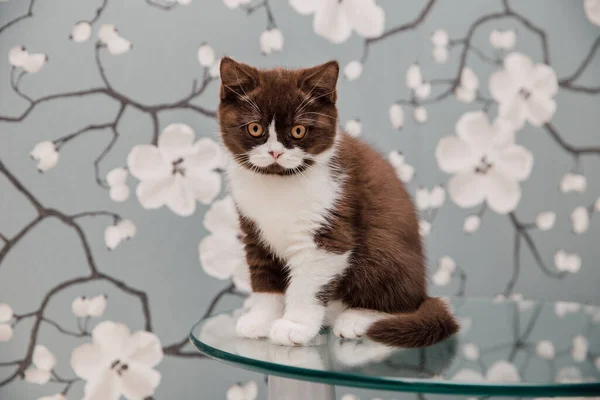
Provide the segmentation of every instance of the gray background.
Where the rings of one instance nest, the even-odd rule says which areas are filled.
[[[342,66],[362,55],[363,39],[355,33],[344,44],[332,44],[312,32],[312,16],[301,16],[285,1],[269,1],[275,20],[286,39],[282,53],[261,56],[258,38],[268,22],[263,8],[250,15],[239,9],[230,11],[220,0],[195,1],[165,11],[140,0],[108,1],[89,41],[79,44],[67,38],[75,22],[92,18],[99,1],[37,0],[31,16],[12,25],[0,33],[0,116],[18,116],[28,105],[10,88],[11,67],[5,57],[12,46],[24,44],[31,52],[47,52],[50,60],[39,73],[23,77],[20,89],[33,98],[103,86],[94,58],[95,32],[101,23],[112,23],[135,45],[130,52],[117,56],[103,55],[103,65],[113,88],[146,105],[175,101],[189,94],[193,80],[203,75],[195,54],[203,41],[212,45],[218,56],[225,54],[258,66],[307,66],[337,58]],[[181,218],[166,209],[144,210],[133,194],[126,203],[114,203],[94,180],[93,161],[111,138],[107,130],[84,134],[61,149],[58,167],[40,175],[28,155],[36,142],[55,139],[89,124],[112,121],[119,105],[108,96],[97,95],[78,98],[64,98],[39,104],[22,122],[0,122],[0,160],[43,205],[67,214],[108,209],[136,222],[138,236],[111,252],[106,250],[102,233],[111,220],[102,218],[80,220],[99,270],[148,293],[154,331],[165,346],[182,339],[216,293],[227,284],[206,276],[198,261],[197,245],[206,232],[201,222],[207,208],[200,205],[193,217]],[[454,133],[454,125],[459,116],[482,105],[460,103],[451,97],[427,107],[429,118],[425,125],[416,125],[408,114],[405,129],[396,132],[388,120],[388,107],[395,101],[410,96],[403,79],[408,65],[418,60],[427,79],[456,77],[460,48],[454,49],[446,65],[432,62],[430,35],[435,29],[446,29],[451,38],[461,38],[478,17],[502,9],[500,0],[472,1],[438,1],[424,22],[417,27],[372,44],[361,78],[353,82],[340,78],[338,106],[342,123],[356,117],[363,122],[363,138],[385,153],[397,148],[418,171],[409,188],[445,183],[449,177],[437,168],[433,152],[440,138]],[[551,138],[546,130],[528,125],[517,133],[517,142],[534,153],[533,174],[521,186],[524,194],[516,212],[522,222],[533,222],[538,211],[553,210],[557,216],[556,226],[549,232],[532,231],[532,237],[547,266],[554,271],[553,254],[560,248],[582,256],[581,272],[556,280],[543,274],[526,246],[521,247],[521,271],[515,290],[533,299],[564,299],[598,304],[600,225],[595,217],[588,232],[578,237],[572,233],[568,216],[576,206],[592,204],[600,193],[598,152],[583,156],[579,159],[589,186],[583,194],[562,194],[557,188],[562,176],[574,167],[574,158]],[[514,229],[507,216],[486,212],[481,229],[472,236],[462,232],[464,218],[477,210],[464,210],[447,201],[439,212],[426,243],[432,271],[439,257],[450,255],[467,272],[467,296],[491,296],[504,291],[512,272]],[[18,315],[37,309],[46,293],[58,283],[87,273],[85,257],[74,231],[51,217],[27,234],[0,264],[0,302],[9,303]],[[559,78],[571,75],[588,53],[600,30],[585,17],[582,1],[532,1],[513,3],[513,8],[547,34],[551,64]],[[166,356],[159,366],[163,379],[155,394],[158,399],[220,399],[232,383],[261,377],[211,361]],[[566,142],[576,146],[599,146],[600,96],[561,88],[556,98],[558,109],[552,120]],[[103,281],[75,286],[54,296],[44,314],[72,330],[77,325],[69,307],[75,295],[108,293],[108,308],[102,319],[125,322],[133,331],[144,327],[139,301]],[[128,106],[119,126],[120,139],[101,165],[102,176],[113,167],[123,165],[132,146],[152,140],[150,115]],[[10,239],[36,216],[34,208],[0,173],[0,232]],[[512,18],[489,21],[476,30],[472,43],[491,56],[488,34],[494,28],[517,29],[517,50],[539,62],[543,61],[539,37]],[[43,325],[37,341],[49,347],[58,358],[57,370],[64,376],[74,376],[69,364],[71,349],[89,340],[62,335],[51,326]],[[160,129],[172,122],[185,122],[194,128],[197,136],[217,136],[217,121],[183,109],[159,112]],[[425,2],[378,0],[386,13],[386,29],[414,19]],[[33,399],[62,390],[62,385],[36,386],[17,379],[0,389],[1,399]],[[22,358],[28,344],[31,319],[17,323],[13,340],[0,344],[0,362]],[[27,11],[28,1],[13,0],[0,4],[0,27]],[[496,69],[470,53],[467,63],[479,76],[483,93],[487,96],[487,76]],[[596,54],[577,83],[592,86],[600,85],[600,57]],[[215,110],[218,84],[214,81],[196,102]],[[456,279],[448,287],[432,289],[440,293],[454,293],[458,284]],[[14,367],[0,367],[0,380],[12,372]],[[239,301],[227,297],[219,306],[224,309]],[[69,396],[78,398],[83,386],[78,382]]]

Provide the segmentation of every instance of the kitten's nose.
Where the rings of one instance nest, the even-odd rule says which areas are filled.
[[[271,150],[273,151],[268,151],[268,152],[274,159],[278,159],[283,153],[283,151]]]

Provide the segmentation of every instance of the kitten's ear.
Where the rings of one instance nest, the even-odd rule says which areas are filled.
[[[236,61],[228,57],[224,57],[221,61],[220,66],[221,88],[221,99],[224,99],[231,95],[236,96],[241,96],[254,89],[258,85],[259,79],[259,74],[257,69],[245,64],[236,62]]]
[[[337,61],[330,61],[326,63],[312,68],[306,69],[302,71],[299,82],[299,88],[306,93],[311,93],[311,98],[316,94],[324,98],[328,98],[334,104],[337,98],[336,85],[339,73],[339,65]]]

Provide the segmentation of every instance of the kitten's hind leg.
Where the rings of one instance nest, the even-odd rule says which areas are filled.
[[[369,327],[375,322],[389,316],[388,314],[377,311],[357,308],[349,308],[340,313],[333,325],[333,333],[340,338],[354,339],[359,338],[365,335]]]

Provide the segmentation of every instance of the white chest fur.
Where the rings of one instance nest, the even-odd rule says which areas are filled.
[[[324,163],[319,163],[300,174],[289,176],[284,176],[257,174],[235,163],[230,163],[228,174],[231,192],[242,214],[253,220],[261,231],[262,238],[278,256],[285,260],[303,250],[315,248],[314,233],[326,222],[326,218],[340,196],[341,185],[333,178],[331,168]]]

